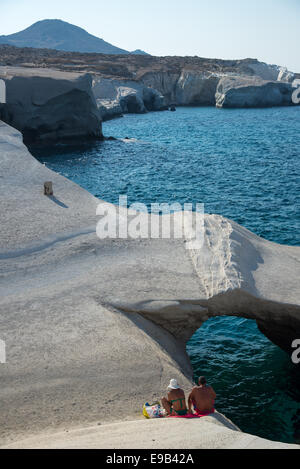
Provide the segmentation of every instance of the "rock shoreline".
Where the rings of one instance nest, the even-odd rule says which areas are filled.
[[[204,321],[213,316],[231,314],[243,316],[257,320],[271,339],[285,350],[291,338],[300,334],[300,248],[279,245],[266,241],[233,222],[216,215],[205,216],[205,236],[202,248],[189,252],[185,247],[185,240],[176,239],[140,240],[125,239],[101,240],[96,236],[96,210],[99,200],[75,184],[43,166],[32,157],[22,142],[22,134],[0,121],[0,172],[2,179],[0,190],[1,237],[0,244],[0,317],[1,339],[6,341],[7,363],[1,364],[0,427],[2,445],[34,435],[37,446],[47,444],[38,434],[88,426],[99,421],[109,423],[140,418],[143,402],[161,397],[171,376],[177,379],[186,390],[192,386],[192,370],[185,348],[186,341]],[[182,422],[172,422],[172,428],[177,430],[169,443],[178,447],[262,447],[296,447],[250,437],[240,432],[224,417],[217,415],[198,422],[200,431],[181,439],[179,428]],[[43,182],[53,181],[55,199],[43,195]],[[48,436],[49,445],[73,445],[62,436],[53,440]],[[114,438],[116,427],[107,428],[107,436],[116,445]],[[149,424],[158,438],[161,433],[155,422]],[[147,422],[137,422],[135,427],[148,429]],[[142,448],[146,446],[142,431],[138,440]],[[92,446],[98,444],[92,439],[83,443]],[[83,429],[80,434],[88,436],[90,432]],[[126,441],[120,440],[120,447],[126,447]],[[173,223],[181,223],[175,215]]]
[[[285,68],[260,62],[254,59],[236,60],[231,61],[193,57],[161,57],[126,55],[115,55],[72,53],[43,49],[18,48],[11,46],[0,45],[0,79],[5,81],[7,88],[7,105],[0,104],[0,119],[22,131],[25,141],[56,141],[70,138],[97,139],[102,138],[101,121],[119,117],[126,113],[142,113],[165,110],[172,106],[216,106],[220,108],[243,108],[281,106],[293,106],[292,94],[295,90],[293,84],[298,75],[290,72]]]

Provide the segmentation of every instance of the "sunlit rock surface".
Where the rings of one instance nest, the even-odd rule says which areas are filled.
[[[157,91],[140,83],[132,81],[123,81],[111,79],[94,78],[93,85],[93,91],[102,119],[105,120],[128,113],[137,113],[135,114],[145,113],[149,111],[159,111],[166,108],[163,96]]]
[[[231,314],[255,319],[269,338],[288,351],[291,339],[298,338],[300,333],[300,248],[278,245],[264,240],[231,221],[216,215],[204,216],[203,244],[190,250],[185,247],[193,232],[192,225],[183,239],[99,239],[96,234],[98,200],[81,188],[37,162],[22,143],[22,134],[1,122],[0,127],[0,215],[1,219],[0,260],[0,321],[1,339],[6,341],[7,363],[0,366],[1,381],[0,396],[0,430],[2,445],[42,432],[52,432],[79,427],[82,436],[88,436],[83,427],[122,420],[125,430],[124,435],[133,431],[126,421],[140,418],[144,401],[156,401],[162,396],[171,377],[177,378],[187,392],[192,384],[192,371],[185,349],[185,342],[205,320],[212,316]],[[158,430],[155,423],[143,422],[138,439],[136,444],[143,448],[149,444],[144,437],[150,427],[158,438],[173,423],[178,429],[167,443],[175,447],[240,447],[265,445],[275,447],[279,444],[256,439],[243,434],[223,416],[217,415],[192,424],[200,429],[189,436],[179,431],[180,422],[167,422]],[[101,438],[81,441],[64,439],[64,435],[47,439],[49,446],[101,445]],[[107,444],[124,447],[130,443],[125,438],[115,441],[117,426],[104,430]],[[54,193],[50,198],[44,195],[44,181],[52,181]],[[22,445],[47,445],[42,436]],[[139,220],[144,227],[149,221],[149,214],[142,214]],[[181,213],[174,215],[174,226],[181,226]],[[137,214],[128,213],[130,220]]]

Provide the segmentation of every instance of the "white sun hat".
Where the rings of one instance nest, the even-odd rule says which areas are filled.
[[[172,379],[170,382],[170,385],[169,383],[168,389],[180,389],[180,385],[179,387],[177,380],[176,379]]]

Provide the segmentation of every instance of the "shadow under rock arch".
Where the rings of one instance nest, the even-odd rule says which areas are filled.
[[[5,104],[6,102],[6,84],[4,80],[0,79],[0,104]]]

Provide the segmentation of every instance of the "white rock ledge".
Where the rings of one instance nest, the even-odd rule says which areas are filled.
[[[0,118],[22,132],[25,143],[39,143],[76,140],[102,139],[102,125],[101,118],[92,89],[92,78],[90,74],[64,72],[48,69],[13,67],[0,66],[0,78],[4,81],[6,89],[6,104],[0,104]]]
[[[221,416],[218,415],[197,420],[184,420],[164,419],[147,421],[143,420],[129,421],[77,429],[66,432],[42,434],[5,446],[0,449],[102,449],[130,449],[177,450],[180,454],[180,450],[197,449],[299,449],[299,445],[291,445],[283,443],[274,442],[237,431]]]
[[[220,80],[217,87],[215,96],[216,100],[216,106],[220,108],[258,108],[280,106],[290,106],[294,105],[292,97],[294,89],[291,83],[279,81],[270,81],[264,80],[258,77],[249,77],[234,76],[230,77],[225,77]]]
[[[1,219],[0,260],[0,336],[6,342],[7,364],[0,364],[0,437],[2,445],[13,444],[22,447],[67,447],[82,446],[132,447],[131,434],[139,435],[135,447],[162,447],[156,442],[152,445],[147,434],[150,426],[158,440],[170,428],[168,446],[176,448],[281,446],[245,435],[219,414],[213,417],[189,423],[202,431],[188,432],[179,430],[188,422],[126,422],[140,417],[143,402],[159,399],[171,377],[177,378],[186,390],[190,389],[192,372],[185,350],[185,340],[210,316],[232,314],[256,319],[262,330],[275,342],[288,351],[291,339],[300,337],[300,248],[277,245],[261,239],[235,223],[215,215],[205,217],[205,242],[202,249],[191,253],[185,249],[184,240],[100,240],[95,235],[97,199],[81,188],[37,162],[27,150],[18,131],[0,122],[0,215]],[[53,181],[54,198],[43,196],[43,181]],[[112,424],[121,420],[126,423],[90,429],[86,428],[99,422]],[[56,433],[71,428],[84,428],[78,433]],[[20,442],[33,434],[35,439]],[[45,432],[54,436],[44,438]]]

